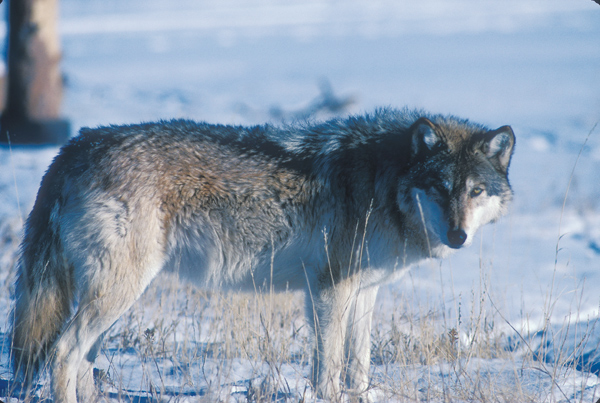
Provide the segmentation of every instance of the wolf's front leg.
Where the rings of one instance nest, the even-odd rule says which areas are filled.
[[[372,317],[378,291],[378,287],[371,287],[366,289],[359,289],[354,299],[350,313],[348,317],[348,328],[346,333],[345,354],[346,368],[345,379],[348,393],[354,397],[360,398],[364,402],[369,384],[370,354],[371,350],[371,333]]]
[[[365,330],[364,321],[357,322],[360,329],[355,329],[349,325],[351,313],[358,310],[355,309],[359,283],[355,278],[349,278],[333,285],[329,284],[321,288],[307,293],[307,314],[311,321],[315,342],[311,380],[316,390],[318,397],[332,401],[339,401],[341,397],[340,383],[342,374],[348,363],[344,360],[348,350],[345,345],[348,340],[347,334],[350,329],[357,334],[352,339],[364,340],[364,335],[356,336]],[[363,358],[358,358],[353,348],[352,359],[355,363],[364,362]],[[361,355],[365,354],[361,347]]]

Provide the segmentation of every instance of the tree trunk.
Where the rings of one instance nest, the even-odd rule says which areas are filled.
[[[58,14],[58,0],[11,0],[9,4],[8,83],[7,102],[0,121],[2,135],[0,140],[4,142],[9,141],[16,144],[35,143],[62,143],[69,138],[69,125],[67,121],[59,118],[62,95],[62,78],[59,64],[61,56],[57,26]]]

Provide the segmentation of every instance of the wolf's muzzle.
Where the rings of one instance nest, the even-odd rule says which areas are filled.
[[[460,248],[465,242],[467,238],[467,235],[465,231],[461,229],[452,229],[447,231],[447,237],[449,242],[449,246],[453,248]]]

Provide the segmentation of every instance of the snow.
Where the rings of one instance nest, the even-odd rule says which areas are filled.
[[[336,96],[356,100],[347,112],[358,113],[385,105],[422,107],[433,112],[456,114],[495,127],[510,123],[518,139],[510,173],[515,199],[509,216],[483,229],[471,247],[442,262],[427,262],[413,269],[405,281],[387,286],[380,293],[376,314],[383,320],[398,310],[398,294],[419,306],[435,307],[444,313],[449,330],[460,315],[476,317],[482,312],[496,318],[496,325],[514,339],[512,359],[497,358],[456,361],[462,370],[430,365],[407,368],[374,366],[374,378],[400,380],[414,373],[416,393],[432,393],[472,378],[484,385],[488,377],[507,378],[518,372],[521,386],[540,401],[591,401],[600,398],[600,355],[596,352],[600,343],[600,185],[600,127],[593,128],[600,118],[600,6],[590,0],[519,0],[327,1],[174,1],[62,0],[60,24],[66,85],[63,112],[74,128],[184,117],[217,123],[250,124],[277,120],[274,116],[292,116],[319,96],[319,83],[328,80]],[[0,231],[17,232],[33,203],[40,179],[58,149],[54,147],[17,147],[0,147]],[[271,371],[260,362],[233,361],[217,393],[244,401],[255,376]],[[292,396],[307,396],[307,365],[286,364],[281,370]],[[575,370],[559,376],[560,388],[548,380],[560,355],[580,357]],[[137,394],[143,383],[139,358],[122,353],[119,358],[135,377],[128,387]],[[8,314],[0,322],[4,342],[1,348],[0,381],[11,379],[6,360]],[[13,281],[7,270],[11,254],[2,253],[0,282]],[[9,313],[9,295],[0,296],[0,307]],[[534,354],[538,367],[531,368],[524,356]],[[373,399],[383,401],[382,392],[374,390]],[[469,344],[467,333],[459,335],[464,345]],[[10,240],[1,239],[0,248],[6,248]],[[5,36],[6,26],[0,26],[0,37]],[[174,376],[172,391],[180,388]]]

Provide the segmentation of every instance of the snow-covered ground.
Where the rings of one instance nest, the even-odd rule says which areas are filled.
[[[495,325],[511,336],[514,360],[473,359],[458,372],[506,379],[509,384],[527,349],[537,354],[542,370],[527,368],[520,376],[541,401],[596,401],[600,396],[600,322],[600,159],[600,127],[593,129],[600,119],[600,6],[589,0],[522,0],[486,1],[464,0],[277,1],[273,0],[177,1],[61,0],[61,28],[66,86],[63,111],[74,127],[185,117],[219,123],[252,124],[292,117],[320,96],[320,83],[327,79],[336,96],[356,101],[345,113],[357,113],[388,105],[421,107],[431,111],[458,115],[494,127],[511,124],[518,138],[510,175],[516,197],[510,214],[499,223],[484,228],[473,246],[440,263],[427,263],[413,269],[409,278],[380,291],[377,316],[384,322],[395,311],[398,294],[419,306],[438,307],[449,323],[476,311],[497,319]],[[41,176],[58,149],[51,147],[0,147],[0,230],[17,229],[33,202]],[[427,365],[410,371],[423,371],[416,389],[443,388],[457,370]],[[540,380],[565,353],[583,372],[559,373],[557,384]],[[226,388],[231,398],[248,388],[248,364],[242,361],[231,364],[240,369]],[[0,391],[10,377],[6,349],[8,314],[0,317],[0,330],[4,338],[0,368]],[[376,365],[373,377],[402,379],[400,368],[387,371]],[[8,254],[2,253],[0,281],[10,279]],[[299,364],[286,370],[306,376],[308,367]],[[0,310],[9,311],[9,295],[0,295]],[[297,401],[306,383],[289,386]],[[0,249],[15,243],[5,237],[0,240]],[[465,345],[470,335],[460,334]]]

